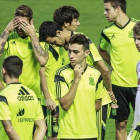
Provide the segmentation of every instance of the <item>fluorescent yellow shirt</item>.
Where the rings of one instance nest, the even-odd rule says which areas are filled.
[[[137,85],[137,81],[136,66],[139,60],[140,56],[140,54],[136,48],[134,41],[133,35],[133,31],[132,30],[135,24],[136,24],[136,20],[132,19],[130,19],[127,24],[123,27],[121,28],[116,25],[113,23],[109,26],[104,29],[101,35],[101,40],[99,46],[100,44],[101,49],[106,50],[109,46],[110,48],[111,65],[113,69],[111,76],[112,84],[117,85],[123,87],[136,87]]]
[[[11,120],[13,126],[15,130],[21,139],[22,140],[32,140],[32,133],[35,120],[40,120],[44,118],[43,114],[42,109],[38,100],[34,92],[30,89],[23,85],[19,83],[10,83],[0,94],[0,120]],[[2,124],[0,122],[0,140],[9,140],[9,139],[4,129]]]
[[[95,101],[96,99],[100,98],[100,92],[96,92],[98,88],[98,83],[100,76],[101,76],[99,71],[92,67],[88,65],[87,66],[82,76],[78,86],[74,100],[68,111],[64,111],[61,107],[61,104],[59,107],[59,127],[58,138],[73,139],[95,138],[99,135],[98,134],[96,126],[96,120]],[[73,68],[69,65],[67,65],[57,70],[55,77],[56,87],[56,91],[57,99],[59,99],[68,93],[74,79],[74,73]]]

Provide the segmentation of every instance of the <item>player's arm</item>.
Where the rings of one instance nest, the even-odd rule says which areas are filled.
[[[98,50],[99,52],[102,57],[107,63],[111,68],[110,56],[107,51],[100,48],[100,47],[99,45]]]
[[[8,136],[10,140],[20,140],[20,138],[14,129],[12,125],[11,120],[1,120],[1,121]]]
[[[95,108],[97,112],[101,109],[101,105],[102,103],[101,99],[96,99],[95,104]]]
[[[46,68],[45,66],[43,67],[41,67],[40,70],[41,86],[41,88],[43,92],[45,98],[46,106],[49,110],[55,110],[56,106],[54,102],[51,98],[51,97],[49,93],[47,84],[45,72]]]
[[[24,21],[20,21],[20,26],[25,33],[30,36],[34,52],[37,59],[40,64],[41,65],[45,65],[47,62],[48,57],[48,53],[42,48],[39,42],[39,39],[36,34],[35,28],[33,24],[33,19],[32,21],[31,19],[30,24]]]
[[[106,89],[110,92],[112,92],[112,86],[111,81],[110,74],[109,70],[103,61],[104,60],[100,60],[94,63],[96,68],[99,70],[102,76]]]
[[[46,132],[46,127],[45,120],[43,119],[39,120],[35,120],[35,125],[36,127],[33,140],[43,140],[44,137]]]
[[[70,107],[74,100],[76,93],[79,83],[79,82],[81,78],[81,76],[83,72],[83,67],[82,69],[80,65],[76,65],[74,69],[74,80],[71,87],[70,88],[67,94],[60,98],[60,101],[59,99],[62,108],[67,111]]]
[[[11,31],[13,31],[17,26],[18,28],[19,22],[17,18],[14,18],[13,20],[9,22],[9,23],[2,33],[0,37],[0,57],[4,51],[4,48],[9,35]]]

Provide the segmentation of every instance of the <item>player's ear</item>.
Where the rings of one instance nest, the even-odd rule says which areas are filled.
[[[57,37],[61,36],[61,31],[59,30],[56,31],[56,36],[59,36]]]
[[[4,76],[7,72],[4,67],[3,69],[2,67],[2,73]]]
[[[89,49],[88,51],[87,49],[85,52],[85,57],[87,57],[90,53]]]
[[[63,27],[66,29],[67,29],[70,24],[65,22],[64,23]]]
[[[31,19],[30,22],[31,25],[33,25],[33,21],[35,20]]]

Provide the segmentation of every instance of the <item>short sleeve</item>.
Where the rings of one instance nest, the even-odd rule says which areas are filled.
[[[93,58],[95,62],[100,61],[98,60],[102,60],[102,58],[99,53],[97,48],[94,43],[89,40],[89,48]]]
[[[44,118],[43,112],[39,101],[38,100],[38,104],[37,108],[38,106],[37,111],[37,115],[35,119],[36,120],[40,120]]]
[[[108,47],[109,45],[110,47],[110,41],[108,37],[103,33],[105,32],[102,32],[101,35],[100,41],[99,45],[102,50],[106,50]]]
[[[11,120],[11,114],[7,100],[5,96],[1,96],[0,94],[0,120]]]
[[[59,99],[64,96],[64,95],[68,93],[69,89],[68,84],[66,82],[64,77],[60,74],[57,74],[60,72],[56,72],[55,79],[55,87],[56,99]]]
[[[96,95],[95,99],[101,99],[105,91],[104,92],[103,80],[102,81],[97,83],[99,85],[95,86],[97,87],[96,90]]]

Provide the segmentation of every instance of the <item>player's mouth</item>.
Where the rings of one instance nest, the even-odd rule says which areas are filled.
[[[70,60],[71,63],[75,63],[77,61],[73,60]]]

